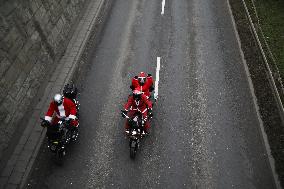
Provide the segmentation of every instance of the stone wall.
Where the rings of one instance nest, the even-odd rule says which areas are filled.
[[[87,0],[0,0],[0,142],[2,147],[1,152],[7,147],[12,136],[32,101],[45,79],[52,71],[54,66],[62,55],[68,42],[68,39],[72,32],[74,25],[80,16],[83,8]]]

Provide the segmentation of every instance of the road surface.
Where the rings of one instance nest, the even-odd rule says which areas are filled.
[[[88,62],[88,68],[81,83],[80,140],[70,147],[63,166],[59,166],[54,163],[46,146],[42,146],[25,188],[168,188],[258,188],[275,188],[275,186],[251,92],[243,64],[226,0],[164,0],[151,1],[141,0],[116,0],[103,30],[100,43],[91,47]],[[128,96],[131,77],[142,71],[156,75],[157,57],[161,57],[158,104],[154,107],[154,118],[151,123],[151,133],[143,142],[135,160],[130,160],[128,143],[123,134],[124,121],[119,114]]]

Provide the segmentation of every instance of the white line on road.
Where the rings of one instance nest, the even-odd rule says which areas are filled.
[[[161,15],[165,14],[164,13],[165,4],[165,0],[162,0],[162,8]]]
[[[157,57],[157,64],[156,71],[155,86],[154,99],[157,100],[158,96],[158,92],[159,78],[160,65],[161,57]]]

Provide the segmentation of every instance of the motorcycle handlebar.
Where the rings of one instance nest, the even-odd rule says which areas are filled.
[[[128,117],[126,113],[125,115],[125,113],[122,109],[121,112],[122,116],[128,119],[130,119],[129,115]]]
[[[51,124],[46,120],[44,118],[40,117],[41,121],[42,121],[41,124],[42,127],[45,127]]]
[[[125,112],[124,110],[121,110],[122,117],[123,117],[131,121],[136,122],[137,122],[137,120],[133,120],[135,119],[129,117]],[[142,119],[142,125],[143,125],[145,121]]]

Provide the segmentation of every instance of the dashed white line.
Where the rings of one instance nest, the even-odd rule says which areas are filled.
[[[162,8],[161,15],[165,14],[164,13],[165,4],[165,0],[162,0]]]
[[[160,65],[161,57],[157,57],[157,64],[156,71],[155,86],[154,99],[157,100],[158,98],[158,92],[159,78]]]

